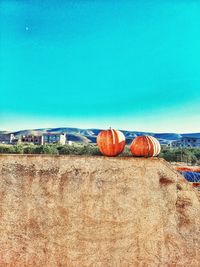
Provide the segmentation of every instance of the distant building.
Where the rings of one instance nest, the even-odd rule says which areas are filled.
[[[71,146],[73,145],[73,142],[71,141],[67,141],[67,144]]]
[[[20,142],[23,143],[31,143],[37,145],[42,145],[43,143],[43,136],[31,135],[23,135],[22,137],[21,135],[21,138]]]
[[[12,141],[12,145],[16,145],[21,144],[21,138],[19,137],[15,137]]]
[[[171,143],[171,147],[177,148],[180,147],[187,148],[185,147],[195,148],[199,148],[200,146],[200,138],[188,137],[182,137],[180,140],[174,141]]]
[[[46,144],[55,144],[55,143],[63,145],[66,144],[66,134],[64,133],[47,133],[43,134],[43,143]]]
[[[163,143],[165,144],[160,143],[162,149],[163,147],[163,149],[171,147],[171,143]]]
[[[3,144],[12,144],[12,140],[14,139],[14,134],[10,133],[6,133],[4,134],[0,134],[0,143]]]

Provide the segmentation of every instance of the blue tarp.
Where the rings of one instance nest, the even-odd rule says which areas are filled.
[[[180,172],[185,178],[187,181],[192,182],[200,182],[200,173],[194,172]]]

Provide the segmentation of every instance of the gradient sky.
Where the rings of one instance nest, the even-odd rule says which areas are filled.
[[[0,0],[0,130],[11,130],[29,128],[73,126],[87,128],[106,128],[110,126],[122,129],[162,132],[200,132],[200,1],[186,0],[134,0],[65,0]]]

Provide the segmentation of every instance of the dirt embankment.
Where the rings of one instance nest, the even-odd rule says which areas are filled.
[[[167,163],[160,159],[117,158],[68,156],[0,155],[0,267],[42,267],[80,267],[84,266],[113,267],[143,266],[147,267],[166,266],[200,266],[200,203],[197,192]]]

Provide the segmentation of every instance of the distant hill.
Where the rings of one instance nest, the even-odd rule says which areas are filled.
[[[86,129],[76,128],[65,127],[61,128],[50,128],[30,129],[13,132],[11,132],[17,136],[30,134],[39,135],[45,133],[66,133],[67,139],[70,141],[88,143],[96,143],[96,138],[101,129]],[[145,132],[133,131],[121,130],[124,134],[126,138],[127,144],[130,144],[135,137],[142,135],[150,135],[155,137],[159,140],[161,144],[168,144],[173,141],[178,140],[185,136],[200,138],[200,133],[186,133],[182,134],[172,133],[161,133]],[[5,131],[1,131],[1,133],[5,132],[8,133]]]

